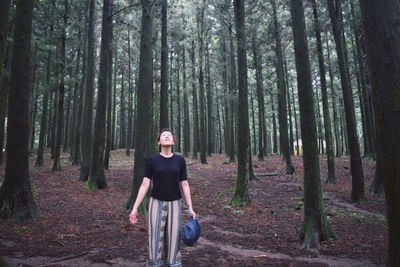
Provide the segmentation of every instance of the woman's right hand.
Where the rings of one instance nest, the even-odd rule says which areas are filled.
[[[138,220],[137,218],[137,214],[138,212],[136,208],[133,208],[130,214],[129,218],[132,224],[136,224]]]

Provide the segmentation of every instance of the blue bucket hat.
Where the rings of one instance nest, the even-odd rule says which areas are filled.
[[[183,227],[182,232],[182,239],[185,244],[190,246],[194,245],[200,236],[201,232],[201,228],[199,223],[198,220],[191,218],[187,224]]]

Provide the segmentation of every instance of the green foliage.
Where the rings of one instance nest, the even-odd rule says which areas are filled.
[[[245,212],[242,210],[232,210],[233,214],[236,215],[244,214]]]

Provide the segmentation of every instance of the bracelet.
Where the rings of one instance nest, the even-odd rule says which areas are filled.
[[[187,204],[188,207],[191,207],[193,205],[191,204]]]

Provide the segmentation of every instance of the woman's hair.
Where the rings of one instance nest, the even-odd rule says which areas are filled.
[[[174,143],[175,145],[178,144],[178,141],[172,131],[168,128],[165,128],[161,130],[158,136],[157,141],[158,143],[160,140],[161,135],[163,132],[167,132],[167,131],[171,133],[173,138]]]

